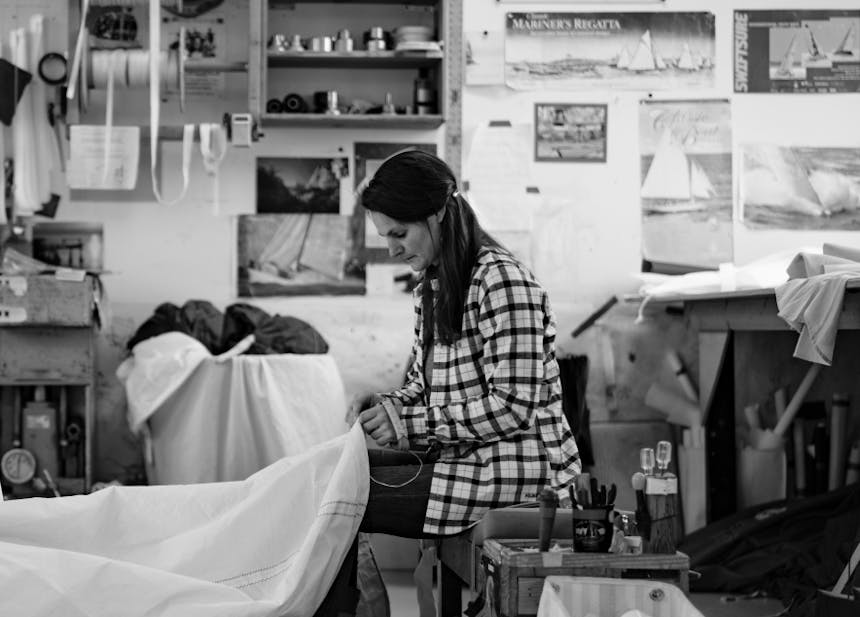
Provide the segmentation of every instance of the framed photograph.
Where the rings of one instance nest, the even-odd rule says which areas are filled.
[[[257,214],[309,213],[336,214],[341,213],[340,194],[341,181],[348,176],[348,163],[346,158],[269,157],[257,158]]]
[[[607,104],[535,103],[535,160],[542,162],[591,162],[602,163],[607,161]]]
[[[365,293],[365,267],[360,258],[353,216],[323,213],[296,213],[288,214],[243,215],[238,220],[238,296],[245,297],[305,295],[344,295]]]
[[[365,181],[370,178],[387,158],[399,152],[412,149],[424,151],[435,155],[437,151],[435,144],[427,143],[374,143],[356,142],[354,146],[355,168],[354,183],[357,192]],[[364,239],[362,256],[365,263],[397,263],[389,255],[385,240],[379,237],[372,225],[367,219],[366,213],[363,207],[357,202],[355,211],[354,220],[358,228],[358,235]]]

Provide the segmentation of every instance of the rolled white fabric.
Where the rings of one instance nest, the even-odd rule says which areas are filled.
[[[14,203],[17,214],[28,216],[34,214],[41,206],[37,167],[39,162],[33,137],[37,131],[33,112],[32,87],[26,87],[21,97],[12,123],[14,148]],[[29,67],[27,30],[19,27],[10,33],[11,60],[17,67]]]
[[[52,173],[58,169],[60,158],[57,145],[53,135],[47,112],[47,100],[46,85],[42,79],[35,77],[38,73],[38,63],[44,54],[44,17],[38,14],[31,17],[29,26],[30,44],[29,64],[27,68],[34,76],[30,84],[35,131],[33,143],[36,153],[37,164],[35,168],[37,192],[40,204],[50,201]]]

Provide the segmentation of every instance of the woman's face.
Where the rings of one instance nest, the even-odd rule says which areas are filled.
[[[370,217],[379,235],[387,239],[389,253],[392,257],[400,259],[409,264],[414,271],[419,272],[424,270],[436,261],[438,249],[437,242],[440,227],[441,213],[432,215],[424,221],[408,223],[398,221],[382,213],[371,211]]]

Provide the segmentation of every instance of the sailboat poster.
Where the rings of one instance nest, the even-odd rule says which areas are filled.
[[[776,11],[734,11],[734,92],[818,93],[860,92],[860,10],[780,10]]]
[[[732,147],[730,109],[728,100],[641,101],[639,118],[642,227],[643,258],[650,263],[681,265],[702,268],[716,267],[721,263],[732,262]]]
[[[508,87],[518,90],[573,90],[592,89],[645,90],[649,91],[675,89],[691,90],[714,87],[715,30],[713,14],[708,12],[616,12],[598,13],[556,12],[548,13],[524,12],[507,14],[505,45],[505,82]]]
[[[860,148],[831,148],[759,144],[741,144],[742,168],[740,180],[741,216],[744,226],[754,229],[830,230],[860,230]]]

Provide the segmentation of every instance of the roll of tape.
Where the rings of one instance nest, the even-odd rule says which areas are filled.
[[[280,100],[276,99],[270,99],[266,104],[266,113],[283,113],[284,109],[284,106]]]
[[[283,111],[290,113],[305,113],[308,109],[307,104],[303,98],[300,95],[292,93],[285,96],[283,103]]]

